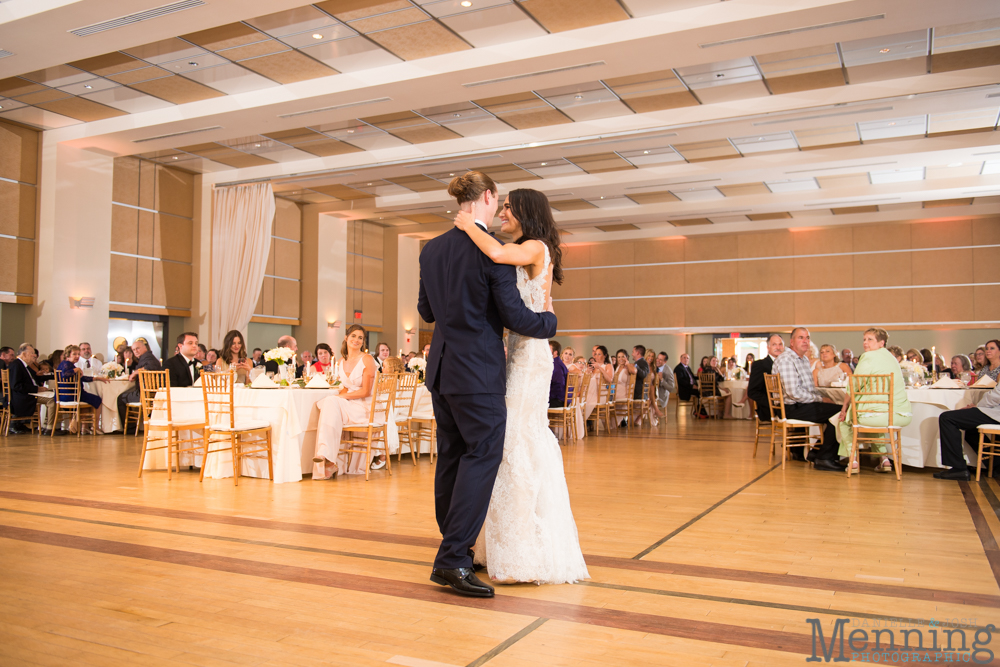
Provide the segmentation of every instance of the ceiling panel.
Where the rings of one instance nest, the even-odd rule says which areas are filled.
[[[615,153],[611,152],[607,153],[594,154],[570,157],[568,159],[585,171],[589,173],[600,173],[612,171],[617,171],[629,169],[635,169],[635,166]]]
[[[230,63],[228,59],[207,51],[205,51],[200,55],[167,62],[162,65],[162,68],[176,74],[184,74],[198,69],[202,69]]]
[[[12,77],[6,79],[0,80],[0,94],[9,97],[14,97],[41,91],[46,90],[46,86],[18,77]]]
[[[351,144],[365,150],[375,150],[410,145],[409,143],[382,130],[358,121],[345,121],[343,122],[319,125],[314,128],[331,137]]]
[[[39,108],[30,106],[24,106],[8,111],[0,111],[0,119],[17,121],[43,129],[56,129],[80,123],[81,121]]]
[[[743,137],[735,137],[730,140],[743,155],[757,153],[790,150],[798,150],[798,145],[790,131],[781,133],[754,135]]]
[[[846,174],[826,176],[818,176],[816,179],[822,189],[867,187],[870,183],[870,179],[868,173],[856,173],[852,174]]]
[[[521,6],[529,12],[548,30],[554,33],[629,19],[628,15],[616,0],[521,0]]]
[[[561,158],[551,160],[519,163],[518,166],[533,173],[538,176],[546,178],[568,174],[576,174],[583,173],[582,169],[569,161]]]
[[[630,223],[620,223],[622,224],[601,225],[597,225],[596,228],[604,232],[615,232],[636,230],[640,228],[635,225]]]
[[[488,47],[546,35],[546,31],[514,4],[510,3],[476,12],[466,13],[441,19],[446,25],[475,47]],[[447,4],[461,4],[451,0],[447,0]],[[430,10],[434,5],[425,7]]]
[[[998,118],[998,108],[994,106],[983,108],[929,114],[928,123],[928,134],[932,135],[941,133],[958,132],[979,129],[991,129],[996,126]]]
[[[751,57],[737,59],[680,68],[675,69],[677,73],[688,87],[697,91],[707,88],[719,87],[761,80],[762,78]]]
[[[26,106],[24,103],[8,98],[0,97],[0,110],[8,111],[14,109]]]
[[[476,104],[486,109],[508,124],[519,130],[574,122],[570,118],[534,94],[529,92],[518,94],[475,100]]]
[[[550,201],[551,208],[561,212],[583,210],[596,209],[596,206],[589,202],[582,199],[568,199],[570,200]]]
[[[635,201],[623,195],[618,196],[608,196],[592,198],[587,198],[587,201],[600,209],[608,210],[628,208],[634,208],[640,206]]]
[[[894,170],[882,170],[870,172],[870,180],[872,184],[879,184],[903,182],[918,181],[924,180],[925,173],[923,167],[917,168],[909,168]]]
[[[990,47],[1000,45],[1000,18],[984,18],[975,22],[938,27],[934,29],[933,40],[933,50],[934,54],[970,49]]]
[[[411,143],[424,143],[457,138],[461,136],[436,124],[417,114],[410,111],[373,117],[363,118],[364,122],[379,128]]]
[[[629,194],[628,197],[639,204],[648,204],[677,202],[681,200],[669,191],[661,191],[659,192],[652,192],[636,194]]]
[[[214,51],[241,46],[269,39],[267,35],[241,22],[237,22],[193,33],[182,35],[182,39],[209,50]]]
[[[839,68],[786,76],[767,77],[767,84],[772,93],[776,95],[841,86],[847,83],[843,69]]]
[[[687,219],[670,220],[669,223],[674,226],[679,227],[696,226],[713,224],[709,218],[689,218]]]
[[[279,85],[273,81],[249,71],[235,64],[228,64],[221,66],[196,70],[183,75],[187,77],[230,95],[237,94],[272,87]]]
[[[409,6],[401,9],[354,20],[348,23],[351,28],[359,32],[366,33],[413,24],[427,20],[428,16],[420,10],[412,6]]]
[[[236,61],[288,51],[289,47],[281,41],[270,39],[242,46],[235,47],[218,51],[219,55],[231,61]]]
[[[154,64],[158,64],[185,59],[201,57],[209,52],[204,49],[178,38],[171,38],[141,46],[125,49],[126,53]]]
[[[341,72],[347,73],[389,65],[403,61],[399,58],[365,38],[361,36],[333,41],[302,48],[302,52],[320,61]]]
[[[174,106],[171,103],[126,87],[116,87],[86,94],[83,97],[108,106],[116,108],[129,113],[139,113]]]
[[[841,63],[836,44],[827,44],[818,46],[767,54],[755,57],[761,72],[768,79],[841,68]]]
[[[252,26],[275,37],[281,37],[309,31],[313,31],[333,25],[339,25],[338,21],[311,5],[292,9],[248,20],[246,22]]]
[[[116,74],[107,75],[107,79],[123,85],[129,85],[143,81],[147,81],[172,75],[172,73],[158,67],[150,66]]]
[[[482,10],[512,4],[512,0],[415,0],[423,9],[433,16],[439,18],[461,14],[475,13]]]
[[[337,74],[337,71],[299,52],[291,50],[286,52],[239,61],[241,65],[268,78],[283,84],[293,83]]]
[[[412,60],[465,50],[471,48],[468,44],[440,24],[430,21],[368,34],[369,38],[404,60]]]
[[[446,189],[447,185],[438,180],[422,175],[414,175],[412,176],[392,177],[387,179],[389,182],[405,188],[411,191],[419,192],[434,191],[441,191]]]
[[[723,159],[734,157],[740,157],[740,154],[727,139],[720,139],[708,141],[678,144],[674,144],[673,148],[677,151],[686,159],[692,162],[708,160]]]
[[[132,88],[175,104],[183,104],[200,100],[223,96],[223,93],[183,77],[174,75],[132,85]]]
[[[280,37],[281,42],[299,49],[303,49],[307,47],[332,41],[357,37],[358,33],[349,27],[339,23],[334,24],[320,29],[312,30],[301,33],[290,35]]]
[[[62,99],[36,104],[40,108],[72,118],[87,122],[120,116],[128,114],[124,111],[104,105],[86,98],[69,96]]]
[[[343,185],[337,185],[318,185],[308,186],[313,190],[335,197],[342,200],[350,200],[371,198],[369,194]]]
[[[751,221],[758,221],[780,219],[787,219],[792,218],[791,214],[787,212],[773,212],[769,213],[749,214],[746,217]]]
[[[474,136],[508,131],[513,130],[510,126],[496,118],[488,112],[470,103],[457,104],[419,109],[415,112],[429,119],[446,127],[450,130],[464,136]]]
[[[585,121],[632,114],[632,110],[619,101],[616,95],[599,82],[534,91],[541,97],[575,121]]]
[[[929,52],[929,31],[921,30],[859,40],[840,42],[844,65],[849,68],[856,66],[926,56]]]
[[[764,97],[771,94],[762,80],[751,80],[725,85],[704,87],[697,90],[696,94],[703,104],[713,104],[730,102],[757,97]]]
[[[896,138],[911,136],[921,136],[926,133],[927,123],[927,116],[913,116],[901,118],[885,120],[859,122],[858,126],[862,141],[867,141]]]
[[[147,63],[122,53],[115,52],[70,63],[74,67],[102,76],[120,73],[148,66]]]
[[[79,69],[68,65],[59,65],[49,68],[20,75],[23,78],[55,88],[71,85],[94,77],[90,74]]]
[[[633,164],[640,166],[648,166],[678,162],[683,162],[684,158],[669,146],[657,148],[641,149],[629,151],[619,151],[619,154]]]
[[[749,183],[742,184],[719,186],[716,187],[727,197],[743,196],[763,194],[768,194],[772,191],[763,183]]]
[[[313,155],[322,157],[345,154],[363,151],[364,149],[330,138],[320,140],[295,144],[295,148]]]
[[[802,191],[819,190],[819,185],[814,178],[808,178],[806,179],[790,179],[784,180],[766,181],[765,184],[771,192],[776,193],[798,192]]]
[[[604,81],[628,106],[638,113],[645,113],[659,110],[699,105],[698,100],[690,93],[670,69],[646,74],[608,79]]]
[[[685,9],[693,7],[702,6],[716,3],[721,0],[624,0],[623,3],[634,17],[642,17]]]
[[[693,202],[710,201],[723,199],[726,197],[717,189],[714,187],[710,188],[699,188],[672,190],[671,193],[683,202]]]
[[[501,165],[494,165],[487,167],[478,167],[476,170],[483,172],[489,176],[498,183],[507,183],[534,180],[539,180],[539,177],[513,164],[503,164]]]
[[[348,183],[347,187],[376,196],[388,196],[402,194],[411,194],[414,190],[386,180],[377,179],[370,181],[363,181],[352,183]],[[439,188],[442,184],[438,183]]]
[[[939,178],[952,178],[978,176],[981,172],[983,163],[979,161],[964,163],[953,163],[943,166],[929,166],[925,168],[925,178],[928,180]]]
[[[864,213],[874,213],[878,212],[878,206],[874,205],[868,206],[860,206],[850,207],[832,208],[831,210],[834,215],[846,215]]]
[[[92,78],[81,82],[70,85],[60,87],[59,90],[74,95],[84,95],[112,88],[120,87],[120,84],[114,82],[107,79],[99,78]]]
[[[799,146],[803,149],[817,148],[848,145],[860,143],[857,126],[853,124],[798,130],[794,130],[794,135]]]

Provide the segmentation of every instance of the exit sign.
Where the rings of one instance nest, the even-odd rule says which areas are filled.
[[[738,332],[732,332],[729,334],[729,338],[734,339],[740,338],[741,334]]]

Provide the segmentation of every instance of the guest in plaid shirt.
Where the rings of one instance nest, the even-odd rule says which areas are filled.
[[[824,425],[823,442],[818,451],[809,453],[807,459],[819,470],[842,472],[847,468],[837,462],[838,441],[835,427],[828,421],[832,416],[839,413],[839,408],[816,390],[808,356],[811,335],[807,329],[799,327],[792,331],[788,348],[776,358],[772,372],[780,376],[784,391],[785,413],[787,418],[808,421]]]

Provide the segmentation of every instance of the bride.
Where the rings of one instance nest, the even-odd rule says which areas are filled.
[[[488,514],[475,548],[475,563],[486,566],[491,579],[496,582],[570,583],[589,578],[569,500],[560,447],[548,427],[547,406],[553,367],[552,355],[546,340],[526,338],[509,331],[507,370],[507,422],[503,457],[492,492]],[[548,308],[552,281],[562,282],[560,240],[546,195],[531,189],[513,189],[500,213],[501,231],[511,235],[515,243],[503,245],[475,224],[473,213],[461,212],[455,222],[493,262],[516,266],[518,289],[525,304],[536,313]]]

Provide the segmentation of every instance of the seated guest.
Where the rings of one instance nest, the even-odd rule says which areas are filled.
[[[854,357],[852,350],[848,348],[844,348],[841,352],[840,359],[841,363],[848,365],[851,369],[853,371],[856,365],[857,361]]]
[[[710,358],[706,356],[707,357],[702,357],[701,361],[697,370],[698,375],[705,372],[709,372],[710,364],[709,365]]]
[[[38,374],[43,375],[52,376],[54,371],[52,367],[51,362],[47,359],[37,362]]]
[[[195,355],[195,359],[203,365],[206,362],[208,351],[207,347],[203,344],[199,343],[197,345],[197,350]],[[178,354],[181,352],[178,346]]]
[[[627,387],[630,373],[629,368],[628,354],[623,348],[616,351],[614,367],[615,403],[627,402],[630,398],[627,392]]]
[[[18,355],[9,365],[9,383],[11,395],[11,412],[14,417],[29,417],[34,414],[38,403],[47,405],[45,426],[40,425],[40,430],[43,435],[51,435],[55,411],[52,397],[41,398],[32,395],[44,390],[44,383],[52,379],[52,375],[37,375],[31,367],[37,358],[37,351],[29,343],[22,343],[18,349]],[[22,426],[23,422],[11,424],[11,432],[17,434],[30,432]]]
[[[254,368],[261,366],[264,366],[265,362],[263,358],[263,351],[259,348],[254,348],[252,352],[252,363]]]
[[[749,352],[746,356],[745,363],[743,367],[744,371],[749,375],[753,364],[755,360],[755,355]]]
[[[53,370],[56,368],[62,360],[63,356],[63,350],[57,350],[52,352],[48,359],[49,364]]]
[[[835,461],[838,445],[836,430],[828,419],[839,412],[838,407],[820,394],[815,387],[808,357],[810,346],[810,335],[808,330],[798,326],[791,333],[789,346],[774,362],[773,372],[780,376],[784,390],[785,413],[787,418],[809,421],[823,425],[824,431],[823,443],[818,452],[810,451],[807,457],[817,470],[843,472],[846,468]]]
[[[63,352],[63,358],[56,370],[64,379],[68,380],[77,375],[83,385],[94,381],[109,382],[109,378],[98,376],[94,377],[85,375],[82,369],[77,366],[81,355],[80,345],[68,345]],[[81,386],[79,400],[88,404],[97,412],[102,402],[102,398],[87,391]],[[69,390],[60,390],[59,400],[66,402],[76,400]],[[75,425],[71,424],[69,429],[72,433],[76,431]]]
[[[405,368],[402,361],[399,357],[390,356],[385,358],[382,363],[381,372],[385,374],[398,374],[406,372]]]
[[[634,392],[632,398],[636,400],[642,400],[643,384],[650,371],[649,363],[645,359],[646,348],[642,344],[632,348],[632,360],[626,360],[629,374],[636,376]]]
[[[12,347],[6,346],[0,348],[0,370],[7,369],[9,368],[9,364],[16,358],[16,353]]]
[[[312,353],[308,350],[303,350],[299,355],[302,362],[304,368],[307,367],[311,367],[316,360]]]
[[[912,420],[911,407],[899,364],[885,346],[889,334],[882,328],[868,328],[863,335],[863,352],[853,373],[860,375],[893,375],[893,426],[904,427],[910,424]],[[843,457],[850,456],[853,438],[853,421],[850,393],[845,398],[839,417],[838,434],[840,443],[839,454]],[[858,423],[867,426],[888,426],[887,405],[865,404],[863,412],[859,414]],[[888,456],[883,456],[875,468],[875,472],[893,472],[892,464]],[[883,444],[871,443],[872,452],[886,453],[886,446]],[[855,470],[859,469],[859,463],[856,459],[850,463]]]
[[[917,363],[923,365],[924,363],[924,359],[922,354],[918,349],[912,348],[906,351],[906,360]]]
[[[423,346],[421,353],[422,358],[426,360],[429,358],[430,350],[431,346],[429,342]]]
[[[92,346],[88,343],[84,342],[79,345],[80,351],[80,358],[76,365],[82,372],[84,376],[92,377],[99,374],[103,365],[97,358],[93,356]]]
[[[297,353],[298,351],[296,339],[290,335],[280,336],[277,342],[277,347],[286,347]],[[272,360],[268,360],[264,364],[267,373],[278,374],[279,370],[277,361]],[[303,369],[303,365],[296,365],[296,369],[294,375],[297,378],[302,377]]]
[[[690,356],[687,352],[680,355],[680,363],[673,370],[676,379],[677,389],[677,394],[680,401],[690,401],[698,386],[698,376],[689,368]]]
[[[723,397],[723,414],[731,414],[731,391],[720,387],[718,384],[727,380],[720,370],[719,365],[719,360],[716,356],[709,357],[709,363],[707,367],[702,373],[715,374],[715,383],[711,395]],[[703,405],[701,413],[703,416],[707,416],[707,412]]]
[[[817,387],[830,387],[834,381],[838,380],[844,375],[852,375],[852,368],[847,364],[840,361],[833,346],[828,344],[825,344],[820,347],[820,362],[815,368],[813,372],[814,382]]]
[[[932,364],[933,355],[930,349],[925,348],[920,350],[921,355],[924,361],[924,364],[926,368],[930,369]]]
[[[566,346],[562,351],[560,356],[567,368],[568,374],[579,374],[583,372],[583,368],[581,366],[577,366],[575,359],[576,359],[574,349]]]
[[[136,357],[131,347],[123,347],[117,356],[116,361],[123,369],[122,376],[126,377],[130,375],[136,364]]]
[[[656,418],[660,418],[662,414],[657,403],[657,399],[659,376],[657,361],[657,354],[653,349],[647,348],[644,357],[646,363],[649,368],[650,388],[650,410]],[[642,391],[640,389],[640,399],[642,395]]]
[[[988,377],[997,383],[1000,375],[1000,341],[996,340],[990,340],[984,345],[985,358],[985,362],[983,366],[977,374],[977,381],[984,377]]]
[[[971,361],[968,356],[962,354],[952,356],[949,372],[950,376],[955,379],[961,379],[963,373],[968,373],[971,377]]]
[[[328,368],[331,368],[333,361],[333,352],[331,347],[325,343],[321,343],[316,346],[315,351],[316,360],[313,366],[314,371],[320,373],[326,373]]]
[[[905,357],[904,353],[901,347],[893,345],[886,348],[894,357],[898,362],[902,362]]]
[[[134,368],[128,376],[129,380],[135,383],[133,387],[118,396],[118,409],[120,420],[120,425],[124,425],[128,402],[140,402],[140,388],[138,382],[138,372],[143,370],[156,371],[163,370],[160,362],[152,352],[144,338],[137,338],[133,344],[131,349],[136,358]],[[114,433],[122,433],[121,429],[116,429]]]
[[[973,364],[973,370],[977,375],[986,363],[985,347],[980,345],[974,352],[972,356]]]
[[[939,427],[942,463],[950,469],[935,473],[934,477],[940,479],[969,481],[971,468],[975,466],[966,466],[961,434],[964,430],[965,441],[977,452],[979,445],[978,426],[986,424],[993,425],[1000,424],[1000,383],[981,398],[976,406],[969,405],[957,410],[945,411],[939,415]],[[1000,476],[1000,468],[994,466],[994,476]]]
[[[164,368],[169,371],[170,383],[171,387],[191,387],[198,380],[203,365],[197,358],[199,351],[199,346],[197,334],[190,332],[186,332],[177,336],[178,354],[168,359]]]
[[[590,385],[586,390],[586,400],[584,410],[584,420],[588,419],[595,408],[599,397],[599,386],[603,383],[614,381],[614,367],[608,360],[608,352],[606,346],[598,345],[593,347],[594,355],[589,362],[589,369],[592,374]]]
[[[202,368],[202,372],[217,372],[217,365],[219,357],[219,352],[213,348],[208,350],[205,361]]]
[[[659,414],[662,415],[669,403],[669,398],[671,393],[676,393],[677,389],[677,384],[675,376],[668,364],[669,356],[667,352],[662,352],[657,355],[656,362],[656,368],[658,375],[658,379],[656,393],[656,402]]]
[[[764,376],[772,373],[774,360],[784,351],[785,347],[782,337],[778,334],[771,334],[767,340],[768,355],[754,362],[751,368],[747,391],[747,395],[755,404],[758,418],[761,422],[770,423],[771,419],[770,411]],[[792,451],[794,457],[798,448]]]
[[[338,474],[363,474],[369,465],[375,470],[384,466],[384,456],[377,457],[375,461],[367,461],[358,456],[351,457],[349,470],[347,456],[340,453],[343,424],[366,423],[370,409],[372,392],[377,371],[374,359],[363,352],[366,332],[362,325],[354,324],[349,327],[341,349],[341,359],[336,364],[336,374],[341,383],[338,395],[325,398],[318,402],[319,416],[317,427],[313,474],[313,480],[330,479]]]
[[[247,350],[242,333],[238,330],[231,330],[225,336],[222,349],[215,367],[220,372],[236,372],[235,381],[239,384],[246,384],[249,379],[249,374],[254,366],[247,354]]]
[[[388,344],[384,342],[380,342],[377,347],[377,351],[375,357],[376,366],[381,371],[383,368],[385,360],[392,356],[391,349]],[[318,350],[317,352],[317,360],[318,358]],[[332,350],[331,352],[331,360],[332,358]]]
[[[560,355],[562,350],[561,345],[558,341],[550,340],[549,343],[550,349],[553,359],[553,370],[550,383],[549,408],[556,408],[564,407],[568,373],[568,368],[562,360]]]

